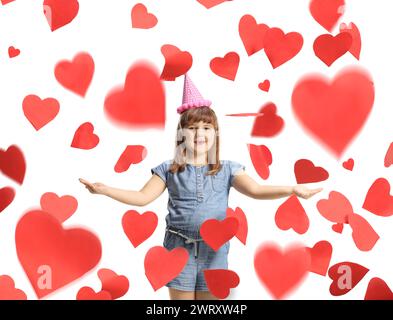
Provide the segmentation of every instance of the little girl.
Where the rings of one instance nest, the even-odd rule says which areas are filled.
[[[322,188],[312,190],[300,185],[294,186],[261,186],[245,173],[245,167],[238,162],[227,160],[220,160],[219,151],[219,131],[217,119],[214,111],[210,108],[211,102],[203,98],[186,73],[184,82],[183,103],[177,110],[181,115],[178,125],[177,137],[174,160],[166,160],[151,170],[153,175],[140,191],[132,191],[113,188],[100,183],[91,183],[83,179],[79,179],[91,193],[102,194],[127,204],[135,206],[145,206],[152,202],[168,188],[169,198],[167,208],[169,212],[166,217],[166,231],[163,245],[166,249],[171,250],[179,246],[185,247],[189,253],[188,262],[180,274],[166,285],[169,289],[170,299],[216,299],[209,291],[206,284],[203,271],[207,269],[228,269],[227,258],[230,246],[228,242],[215,251],[202,240],[199,232],[201,224],[208,219],[215,219],[222,220],[226,218],[229,191],[232,186],[238,191],[254,199],[275,199],[289,196],[293,194],[306,199],[319,192]]]

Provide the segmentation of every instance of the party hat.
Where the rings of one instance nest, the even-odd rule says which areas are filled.
[[[190,109],[191,108],[204,107],[208,107],[211,105],[211,101],[209,100],[204,99],[190,78],[186,73],[184,79],[183,97],[182,104],[181,106],[177,108],[177,112],[180,114],[186,110]]]

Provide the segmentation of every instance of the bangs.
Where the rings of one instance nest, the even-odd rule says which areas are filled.
[[[206,123],[212,124],[216,129],[217,125],[217,119],[215,114],[213,110],[209,107],[198,107],[200,108],[195,108],[187,110],[187,112],[185,112],[181,118],[180,122],[182,127],[186,127],[198,122],[202,121]]]

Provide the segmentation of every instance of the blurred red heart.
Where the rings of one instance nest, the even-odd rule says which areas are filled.
[[[349,50],[349,51],[355,58],[359,60],[360,59],[361,45],[361,36],[359,30],[355,24],[351,22],[349,25],[344,24],[346,23],[341,23],[340,26],[340,31],[341,33],[345,32],[350,34],[352,38],[352,44]]]
[[[77,199],[72,196],[67,195],[60,197],[56,194],[52,192],[47,192],[41,196],[40,203],[42,210],[50,214],[58,219],[61,224],[73,215],[77,209],[78,205]]]
[[[117,299],[125,295],[129,289],[129,282],[128,278],[123,275],[119,276],[113,271],[109,269],[100,269],[98,272],[98,276],[102,284],[102,291],[107,291],[110,295],[113,300]]]
[[[128,210],[124,215],[122,219],[122,226],[124,231],[128,238],[135,248],[137,247],[151,236],[154,232],[158,224],[158,217],[154,212],[150,211],[140,214],[134,210]]]
[[[352,41],[352,35],[346,32],[342,32],[335,36],[328,34],[321,35],[315,39],[313,46],[314,51],[316,56],[321,60],[328,66],[330,66],[338,59],[351,49]]]
[[[235,52],[228,52],[223,58],[219,57],[213,58],[210,62],[210,68],[212,72],[219,76],[233,81],[235,80],[240,61],[240,59],[239,55]]]
[[[161,47],[161,51],[164,56],[165,60],[165,65],[161,74],[160,79],[167,81],[174,81],[178,77],[186,73],[191,67],[193,63],[193,59],[191,54],[186,51],[182,51],[178,48],[176,46],[167,44]]]
[[[348,216],[353,213],[353,209],[351,204],[347,198],[342,194],[335,191],[330,191],[328,199],[322,199],[317,202],[317,208],[321,215],[331,222],[340,223],[348,223]]]
[[[278,228],[282,230],[287,230],[292,229],[299,234],[303,234],[306,233],[309,227],[309,220],[307,214],[304,209],[296,195],[292,195],[282,204],[279,207],[276,212],[275,218],[275,222]]]
[[[16,145],[12,145],[7,148],[6,152],[0,148],[0,171],[11,179],[22,185],[25,175],[26,169],[26,165],[24,156],[20,148]]]
[[[310,271],[323,276],[326,276],[327,271],[331,260],[332,254],[333,249],[331,244],[327,241],[320,241],[311,248],[305,248],[309,251],[311,259]]]
[[[251,160],[256,171],[261,178],[266,180],[269,176],[270,175],[270,171],[269,167],[272,163],[272,155],[269,149],[265,145],[261,145],[247,144]]]
[[[331,284],[329,289],[330,293],[334,296],[338,296],[343,295],[347,293],[352,290],[369,271],[370,270],[358,264],[350,262],[342,262],[336,264],[329,268],[328,275],[333,280]]]
[[[71,147],[76,148],[85,149],[87,150],[96,147],[99,142],[99,137],[95,134],[94,133],[94,126],[89,122],[87,122],[79,126],[74,135],[71,145]]]
[[[354,166],[354,160],[351,158],[349,159],[342,164],[344,168],[350,171],[352,171]]]
[[[52,32],[68,24],[77,16],[79,9],[79,4],[77,0],[44,0],[43,6],[44,10],[44,15],[45,15]]]
[[[247,218],[242,209],[238,207],[237,206],[235,210],[232,210],[229,206],[226,211],[226,216],[229,217],[235,217],[238,221],[238,230],[236,234],[236,236],[245,246],[246,244],[247,237],[248,231],[248,227]]]
[[[369,189],[366,196],[362,207],[372,213],[376,215],[384,217],[388,217],[393,215],[393,197],[390,193],[390,185],[389,181],[384,178],[380,178],[375,181]]]
[[[52,98],[48,98],[41,100],[38,96],[34,95],[29,95],[24,98],[22,105],[23,110],[24,114],[28,120],[33,126],[37,131],[43,127],[55,118],[58,113],[60,109],[59,103],[56,99]]]
[[[251,136],[256,137],[272,137],[280,133],[284,126],[284,121],[281,117],[277,115],[277,106],[273,103],[269,102],[260,108],[258,112],[263,114],[255,118],[251,134]]]
[[[203,240],[215,251],[216,251],[223,245],[237,234],[239,223],[237,218],[233,217],[228,217],[221,221],[214,219],[209,219],[203,222],[200,228],[200,234]]]
[[[323,27],[328,31],[331,32],[333,28],[337,22],[344,12],[345,0],[312,0],[309,7],[311,14],[316,21]]]
[[[220,299],[224,299],[230,294],[230,289],[238,286],[240,279],[236,272],[231,270],[223,269],[204,269],[204,274],[205,280],[208,288],[213,295]]]
[[[4,187],[0,189],[0,213],[9,206],[12,202],[15,196],[15,190],[11,187]]]
[[[298,184],[308,183],[319,182],[329,179],[329,173],[322,167],[315,166],[311,160],[305,159],[299,159],[294,166],[294,171],[296,178]]]
[[[18,289],[15,288],[15,284],[13,280],[10,276],[5,275],[1,275],[0,278],[0,301],[3,300],[27,300],[27,296],[26,295],[22,290]]]
[[[150,13],[149,14],[145,5],[141,3],[137,3],[132,9],[131,15],[132,23],[132,27],[134,28],[138,28],[147,29],[152,28],[156,25],[158,21],[155,15]]]
[[[147,150],[144,146],[140,145],[128,145],[122,153],[117,162],[114,168],[114,171],[118,173],[124,172],[128,170],[131,164],[135,164],[139,163],[144,160],[147,154]]]
[[[384,280],[380,279],[381,278],[373,277],[369,282],[365,296],[364,300],[393,300],[393,293],[389,287]]]
[[[357,214],[353,213],[348,216],[349,225],[351,226],[352,230],[352,237],[358,249],[362,251],[369,251],[373,248],[380,237],[379,236],[368,222],[364,218]]]
[[[240,19],[239,24],[239,34],[246,50],[248,56],[250,56],[264,48],[264,40],[266,32],[269,28],[268,26],[262,23],[258,25],[255,19],[252,15],[246,14]]]
[[[96,293],[92,288],[88,287],[83,287],[78,291],[77,295],[76,300],[112,300],[112,298],[109,292],[103,290],[99,292]]]

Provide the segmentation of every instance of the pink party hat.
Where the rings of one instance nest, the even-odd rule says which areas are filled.
[[[211,101],[209,100],[204,99],[200,93],[187,74],[185,74],[184,80],[183,97],[182,104],[181,106],[177,108],[177,112],[180,114],[186,110],[191,109],[189,108],[204,107],[208,107],[211,105]]]

